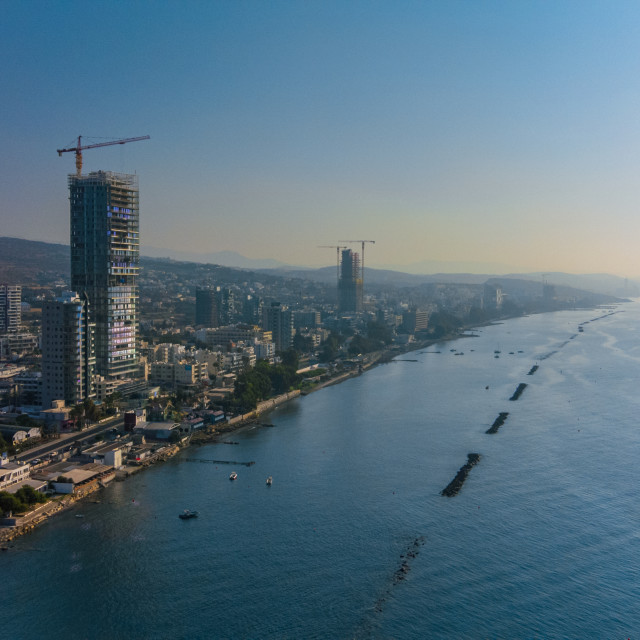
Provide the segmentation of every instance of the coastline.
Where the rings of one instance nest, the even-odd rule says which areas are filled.
[[[216,442],[222,437],[237,431],[248,425],[258,423],[261,417],[282,404],[358,376],[379,365],[391,363],[395,357],[427,348],[433,345],[476,336],[468,333],[479,327],[503,323],[507,318],[460,328],[458,332],[445,335],[435,339],[420,340],[403,345],[396,345],[368,354],[369,360],[358,367],[341,373],[304,391],[295,390],[260,402],[253,411],[231,418],[228,422],[211,425],[205,430],[194,433],[185,441],[157,452],[152,458],[139,465],[126,467],[116,471],[116,481],[122,481],[131,475],[137,474],[150,466],[168,459],[187,447]],[[83,501],[94,495],[102,486],[96,485],[80,494],[57,496],[35,510],[17,518],[23,521],[13,526],[0,526],[0,550],[8,550],[6,543],[30,532],[57,514],[72,508],[75,503]]]

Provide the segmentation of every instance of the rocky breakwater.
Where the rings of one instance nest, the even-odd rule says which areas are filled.
[[[496,434],[499,429],[505,422],[509,414],[508,412],[501,412],[495,420],[491,427],[484,433],[489,434]]]
[[[516,401],[519,399],[527,385],[526,383],[520,383],[513,394],[509,399],[511,401]]]
[[[447,497],[453,497],[458,494],[467,478],[467,477],[473,466],[475,466],[479,461],[481,456],[477,453],[470,453],[467,455],[468,459],[466,464],[462,466],[452,481],[441,491],[441,495]]]

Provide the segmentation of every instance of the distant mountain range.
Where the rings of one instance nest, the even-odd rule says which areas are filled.
[[[375,269],[367,267],[365,271],[365,283],[401,287],[410,287],[428,283],[482,284],[490,280],[495,283],[514,280],[529,280],[542,289],[543,273],[507,274],[502,275],[466,273],[440,273],[419,275],[390,270]],[[640,296],[640,283],[608,274],[571,274],[559,272],[553,273],[544,272],[544,283],[590,292],[625,298]],[[337,280],[336,266],[317,269],[298,269],[293,268],[260,270],[276,275],[309,279],[328,284]]]
[[[273,259],[260,259],[248,258],[234,251],[223,251],[203,253],[170,250],[170,249],[159,248],[147,245],[143,245],[141,249],[141,255],[158,258],[169,258],[180,261],[210,264],[217,264],[229,267],[250,269],[287,268],[286,263]]]
[[[483,284],[489,280],[496,282],[511,280],[529,280],[541,286],[543,280],[550,284],[619,297],[640,297],[640,283],[608,274],[526,273],[513,273],[504,275],[467,273],[450,273],[418,274],[386,269],[367,268],[365,272],[365,283],[401,287],[412,287],[427,283]],[[69,246],[0,236],[0,282],[29,285],[49,284],[68,279],[70,266]],[[256,271],[273,276],[308,279],[329,284],[335,283],[337,277],[335,265],[318,269],[293,267],[273,259],[251,259],[231,251],[214,252],[203,254],[171,251],[144,246],[141,261],[143,268],[146,260],[165,258],[180,262],[185,266],[189,263],[215,264],[237,269]],[[190,259],[179,260],[182,253]]]

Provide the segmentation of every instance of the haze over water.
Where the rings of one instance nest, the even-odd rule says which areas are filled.
[[[357,378],[286,405],[268,416],[275,428],[253,428],[227,437],[238,444],[191,447],[178,457],[100,492],[101,504],[81,504],[23,539],[0,557],[5,582],[0,603],[10,637],[86,638],[628,638],[640,629],[640,535],[638,531],[638,380],[640,376],[640,303],[634,302],[611,309],[567,311],[521,318],[476,330],[478,337],[462,339],[404,355]],[[448,500],[440,495],[471,451],[482,454],[459,495]],[[188,457],[256,462],[252,467],[190,463]],[[494,436],[485,433],[500,412],[510,412],[506,422]],[[200,518],[183,522],[176,516],[185,508],[199,509]],[[529,384],[518,402],[508,400],[520,382]],[[396,578],[404,560],[410,566],[402,581]],[[273,487],[264,486],[268,475],[273,475]],[[234,469],[239,480],[227,480]]]

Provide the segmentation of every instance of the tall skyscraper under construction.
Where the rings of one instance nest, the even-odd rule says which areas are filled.
[[[135,377],[138,373],[138,322],[139,222],[139,196],[137,175],[99,171],[83,175],[69,175],[71,267],[71,288],[79,294],[86,294],[90,305],[91,323],[95,325],[96,374],[117,379]]]
[[[346,249],[341,252],[340,272],[338,284],[338,310],[345,312],[358,312],[362,311],[363,305],[363,289],[359,254],[349,249]]]

